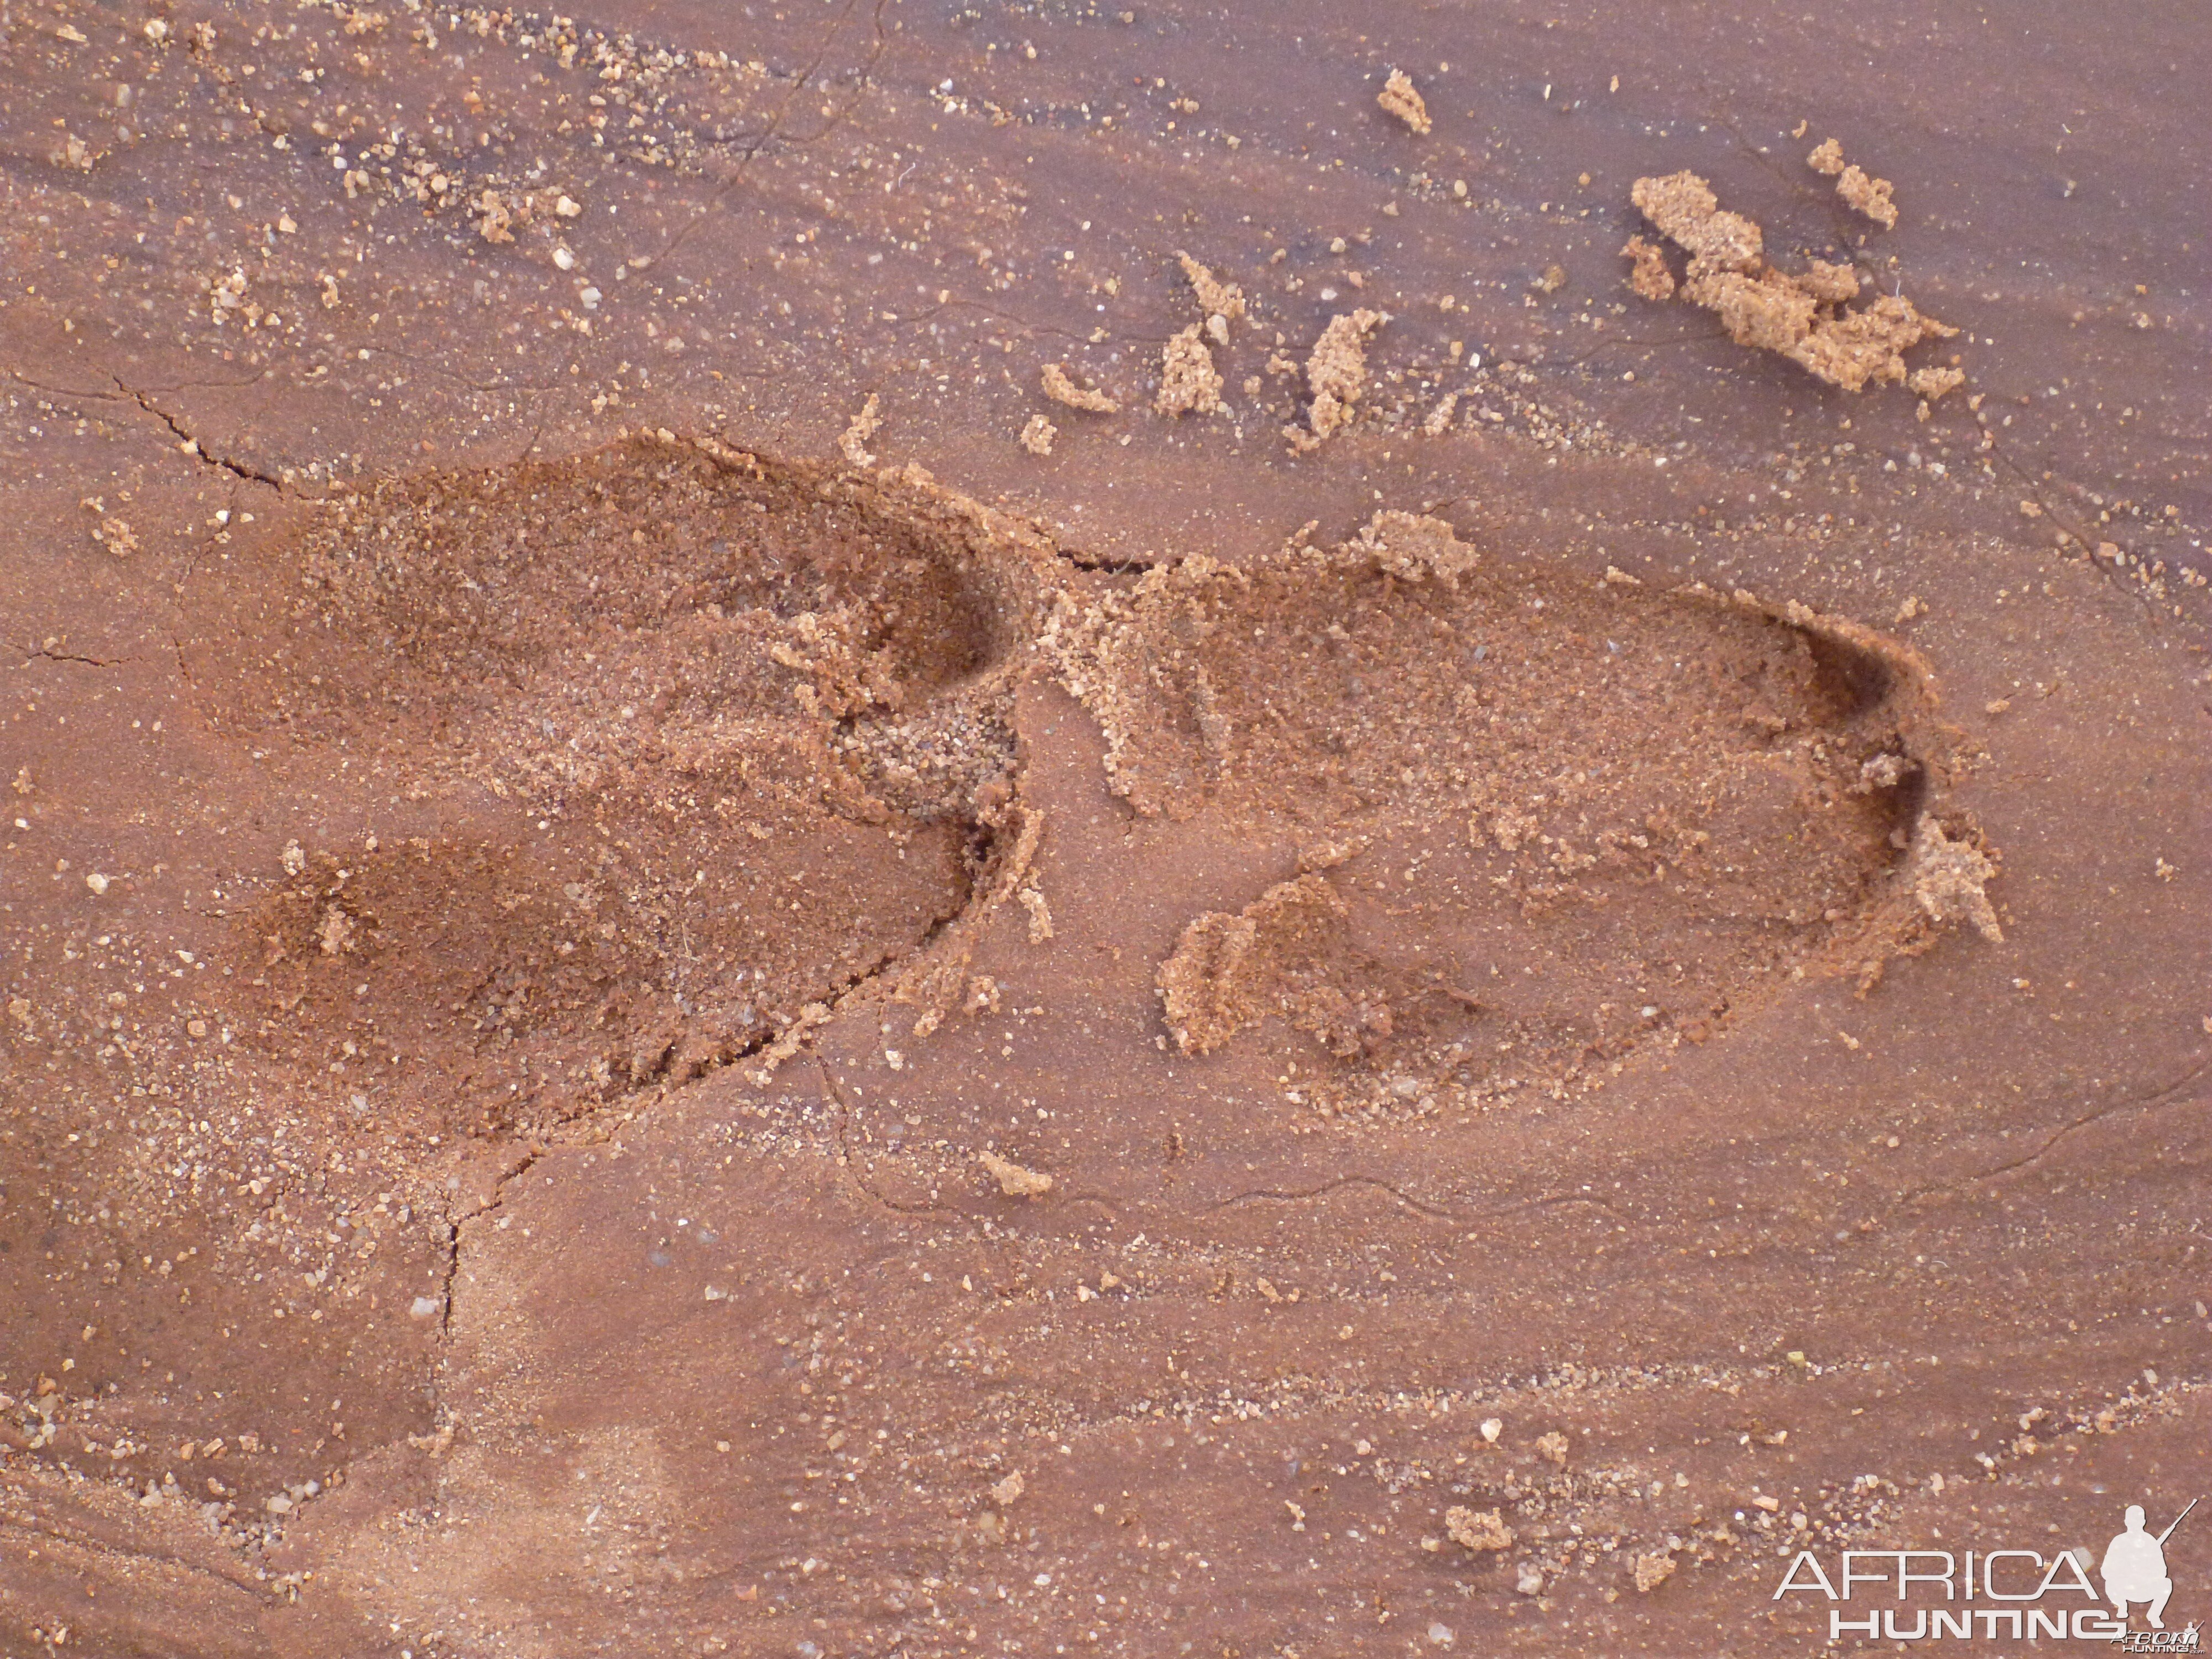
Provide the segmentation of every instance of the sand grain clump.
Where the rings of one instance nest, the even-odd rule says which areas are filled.
[[[1461,576],[1474,569],[1479,557],[1474,549],[1460,540],[1447,520],[1399,510],[1377,511],[1359,533],[1356,544],[1373,560],[1376,567],[1405,581],[1418,582],[1435,579],[1449,588],[1456,589]]]
[[[1202,310],[1206,313],[1208,332],[1217,343],[1226,344],[1228,323],[1243,319],[1248,313],[1241,286],[1221,282],[1210,269],[1181,251],[1176,257]]]
[[[1324,945],[1340,930],[1349,911],[1322,875],[1310,873],[1273,887],[1236,915],[1209,911],[1188,924],[1174,953],[1161,965],[1156,979],[1170,1034],[1183,1054],[1206,1054],[1271,1013],[1281,1012],[1298,1027],[1322,1035],[1332,1048],[1358,1053],[1357,1036],[1341,1030],[1346,999],[1322,990],[1315,970]],[[1364,1013],[1371,1024],[1376,1010],[1353,1012],[1355,1022]],[[1378,1021],[1387,1032],[1388,1014],[1382,1012]]]
[[[882,426],[880,394],[871,392],[860,410],[854,415],[839,440],[840,452],[849,465],[857,467],[872,466],[877,459],[866,447],[869,440]]]
[[[1634,1585],[1639,1593],[1649,1594],[1672,1576],[1677,1565],[1671,1553],[1660,1552],[1632,1557],[1632,1571]]]
[[[1650,222],[1690,257],[1680,289],[1682,297],[1716,313],[1735,342],[1786,356],[1823,380],[1850,391],[1907,379],[1902,352],[1930,337],[1949,337],[1956,331],[1925,316],[1900,295],[1881,295],[1860,311],[1844,308],[1859,294],[1858,276],[1847,266],[1813,259],[1804,273],[1786,273],[1765,260],[1760,228],[1744,216],[1723,210],[1705,179],[1686,172],[1636,180],[1631,198]],[[1623,251],[1636,262],[1631,285],[1645,298],[1662,297],[1663,256],[1638,238]]]
[[[1845,163],[1839,142],[1830,137],[1807,156],[1808,165],[1821,173],[1835,178],[1837,192],[1851,208],[1887,228],[1895,228],[1899,215],[1891,197],[1894,187],[1890,181],[1871,176],[1856,165]]]
[[[1925,817],[1914,828],[1910,854],[1911,886],[1915,901],[1928,917],[1940,925],[1966,921],[1990,943],[2002,943],[2004,936],[1994,908],[1985,892],[1986,884],[1997,874],[1996,865],[1981,849],[1966,842],[1949,838],[1942,824]]]
[[[1029,1169],[986,1150],[977,1152],[977,1160],[998,1183],[1002,1192],[1009,1197],[1030,1197],[1040,1196],[1052,1190],[1054,1183],[1051,1175]]]
[[[1389,319],[1387,313],[1361,309],[1331,319],[1304,364],[1312,400],[1308,411],[1309,430],[1286,426],[1284,434],[1294,449],[1305,453],[1352,421],[1357,402],[1364,393],[1369,381],[1364,348],[1368,336]]]
[[[1511,1547],[1516,1536],[1498,1510],[1479,1511],[1464,1506],[1455,1506],[1445,1512],[1446,1532],[1452,1540],[1472,1553],[1498,1552]]]
[[[1426,135],[1431,131],[1432,124],[1422,96],[1409,76],[1403,70],[1393,69],[1376,101],[1384,111],[1402,122],[1416,135]]]
[[[1907,379],[1908,388],[1930,403],[1936,402],[1964,383],[1966,377],[1963,371],[1956,368],[1945,367],[1922,368],[1912,373]]]
[[[1071,378],[1060,364],[1047,363],[1042,370],[1042,387],[1047,396],[1064,406],[1087,412],[1114,414],[1119,411],[1119,403],[1106,393],[1080,386]]]
[[[1620,252],[1633,262],[1629,283],[1638,296],[1652,301],[1662,301],[1673,296],[1677,284],[1660,247],[1640,235],[1632,236]]]
[[[1220,392],[1224,380],[1213,364],[1210,348],[1201,335],[1200,325],[1194,323],[1170,337],[1163,349],[1161,384],[1153,403],[1157,412],[1174,417],[1186,412],[1212,413],[1223,408]]]

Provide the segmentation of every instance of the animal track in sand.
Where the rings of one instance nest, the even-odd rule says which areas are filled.
[[[1194,918],[1158,975],[1168,1032],[1187,1054],[1224,1050],[1270,1020],[1290,1027],[1282,1078],[1293,1098],[1334,1113],[1429,1113],[1536,1087],[1550,1093],[1606,1073],[1647,1042],[1702,1042],[1765,988],[1819,965],[1873,978],[1887,955],[1921,945],[1936,912],[1916,904],[1911,850],[1946,747],[1920,668],[1906,652],[1856,626],[1695,587],[1662,593],[1615,571],[1599,582],[1553,568],[1480,556],[1438,520],[1382,513],[1354,541],[1328,550],[1297,544],[1238,569],[1198,556],[1157,571],[1053,640],[1062,675],[1106,728],[1114,787],[1140,811],[1217,823],[1224,836],[1297,848],[1283,881]]]
[[[193,605],[185,651],[206,719],[222,733],[300,762],[292,805],[302,826],[237,933],[232,963],[244,1039],[328,1082],[337,1105],[447,1128],[517,1132],[562,1121],[641,1084],[683,1079],[761,1046],[919,946],[964,906],[988,858],[1013,768],[1005,664],[1027,629],[1034,543],[916,475],[859,476],[779,466],[716,447],[639,439],[570,460],[383,481],[335,502],[305,534],[240,552]]]

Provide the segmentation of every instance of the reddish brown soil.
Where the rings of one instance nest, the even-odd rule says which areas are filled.
[[[1891,9],[1738,21],[1617,7],[1449,21],[1413,8],[661,7],[581,15],[45,3],[0,18],[0,1654],[316,1656],[1809,1653],[1826,1643],[1826,1604],[1771,1594],[1796,1549],[2102,1547],[2134,1501],[2160,1526],[2212,1480],[2203,1182],[2211,1145],[2206,538],[2201,20]],[[1633,179],[1694,173],[1826,296],[1912,294],[1966,375],[1845,392],[1623,281]],[[1318,448],[1306,365],[1335,318],[1376,315]],[[1894,228],[1859,217],[1802,158],[1824,136],[1893,189]],[[2168,1540],[2174,1626],[2212,1612],[2203,1510]],[[1156,408],[1164,349],[1193,326],[1219,395]],[[1376,102],[1393,69],[1419,87],[1425,132]]]

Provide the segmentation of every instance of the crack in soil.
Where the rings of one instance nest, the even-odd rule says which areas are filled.
[[[148,393],[132,388],[117,376],[111,376],[118,389],[149,414],[162,422],[180,441],[180,448],[207,463],[242,480],[262,483],[282,494],[284,486],[277,477],[208,450],[180,419],[161,408]]]

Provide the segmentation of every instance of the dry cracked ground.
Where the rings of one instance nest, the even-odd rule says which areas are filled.
[[[2207,558],[2205,22],[2169,4],[2119,27],[2078,9],[1342,7],[756,0],[576,11],[23,0],[0,10],[0,1653],[215,1656],[1802,1654],[1826,1643],[1826,1603],[1771,1592],[1796,1551],[2102,1547],[2135,1500],[2160,1524],[2211,1481]],[[1800,365],[1904,317],[1945,325],[1852,393]],[[2212,1523],[2172,1538],[2172,1624],[2212,1613]]]

